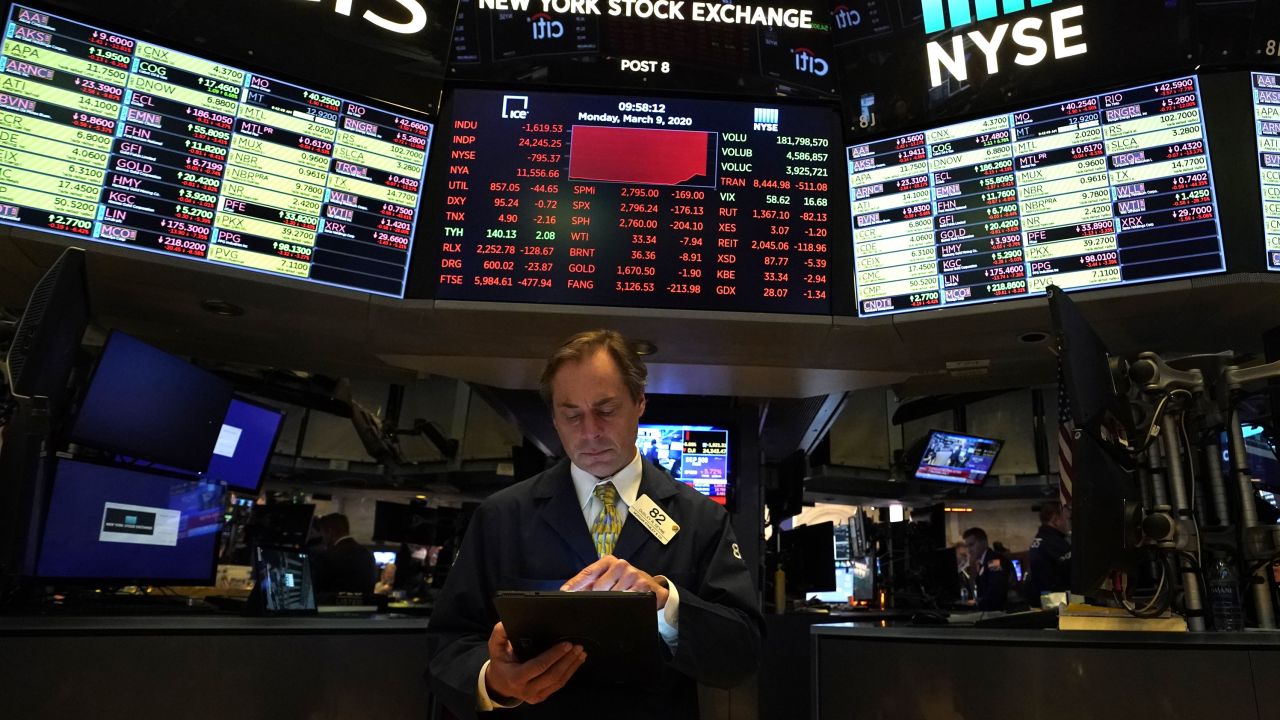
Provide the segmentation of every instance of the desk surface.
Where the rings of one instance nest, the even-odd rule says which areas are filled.
[[[1074,631],[1006,629],[940,625],[932,626],[890,625],[886,627],[878,623],[845,622],[813,625],[809,632],[816,638],[849,638],[903,642],[1000,644],[1015,645],[1088,645],[1214,647],[1257,647],[1280,651],[1280,631],[1248,631],[1236,633],[1189,633]]]
[[[0,636],[63,635],[134,635],[157,634],[173,635],[244,634],[262,635],[279,634],[402,634],[425,633],[428,618],[377,615],[370,617],[312,617],[248,618],[231,615],[131,615],[127,616],[14,616],[0,617]]]

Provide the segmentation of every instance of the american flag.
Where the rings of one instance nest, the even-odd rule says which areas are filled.
[[[1072,502],[1073,474],[1073,441],[1074,427],[1071,419],[1070,400],[1067,392],[1061,351],[1058,360],[1058,404],[1059,412],[1057,438],[1061,502],[1064,507],[1070,507]]]

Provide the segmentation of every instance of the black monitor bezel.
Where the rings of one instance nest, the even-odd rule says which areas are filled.
[[[993,438],[949,430],[930,429],[926,437],[926,442],[922,451],[926,452],[935,435],[940,434],[996,443],[996,452],[992,457],[991,470],[983,474],[981,482],[976,483],[947,481],[924,477],[918,475],[923,463],[923,453],[917,463],[912,475],[915,481],[953,487],[983,487],[990,476],[1005,444],[1005,439]]]

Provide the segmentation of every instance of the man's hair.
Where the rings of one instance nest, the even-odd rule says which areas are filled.
[[[320,517],[317,521],[318,528],[325,532],[333,533],[339,537],[342,537],[350,534],[350,526],[348,518],[344,515],[340,513],[333,513]]]
[[[985,531],[981,528],[977,527],[973,527],[965,531],[961,536],[966,540],[971,537],[975,537],[978,541],[986,542],[988,541],[988,537]]]
[[[1063,507],[1060,502],[1047,502],[1041,506],[1039,512],[1040,520],[1042,525],[1048,525],[1051,521],[1062,513]]]
[[[578,333],[563,343],[548,360],[540,380],[541,396],[548,406],[552,406],[552,381],[564,364],[582,362],[601,350],[607,352],[617,367],[633,401],[639,402],[644,393],[647,382],[647,367],[621,334],[614,330],[600,329]]]

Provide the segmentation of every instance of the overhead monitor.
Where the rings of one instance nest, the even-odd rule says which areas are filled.
[[[276,409],[237,397],[232,399],[221,427],[206,474],[209,480],[226,483],[229,488],[238,492],[254,494],[259,491],[283,425],[284,413]]]
[[[1120,285],[1223,271],[1224,261],[1217,206],[1197,78],[1187,77],[1073,99],[1050,105],[991,116],[848,148],[858,314],[872,316],[1040,295],[1050,284],[1069,289]]]
[[[231,384],[181,358],[162,351],[116,330],[108,338],[72,425],[70,438],[73,442],[93,448],[189,471],[204,472],[209,467],[233,394]]]
[[[648,425],[641,424],[637,435],[636,444],[641,455],[654,464],[666,469],[674,479],[687,484],[721,505],[727,505],[729,464],[729,434],[727,430],[710,426]]]
[[[915,476],[919,479],[967,485],[982,485],[989,473],[1003,445],[1003,441],[940,431],[932,431]]]
[[[542,93],[525,91],[456,90],[452,96],[443,205],[437,217],[439,258],[434,267],[437,299],[817,314],[831,313],[829,273],[841,209],[838,117],[832,108],[789,105],[770,101],[738,102],[649,97]]]
[[[198,482],[141,469],[109,466],[62,459],[57,462],[36,568],[36,577],[52,580],[113,583],[212,585],[223,512],[223,489],[216,483]]]
[[[1280,272],[1280,73],[1253,73],[1252,77],[1259,169],[1261,182],[1264,225],[1268,270]]]
[[[288,82],[16,4],[11,7],[1,52],[4,58],[0,96],[0,223],[203,262],[402,298],[434,125],[425,118]]]

